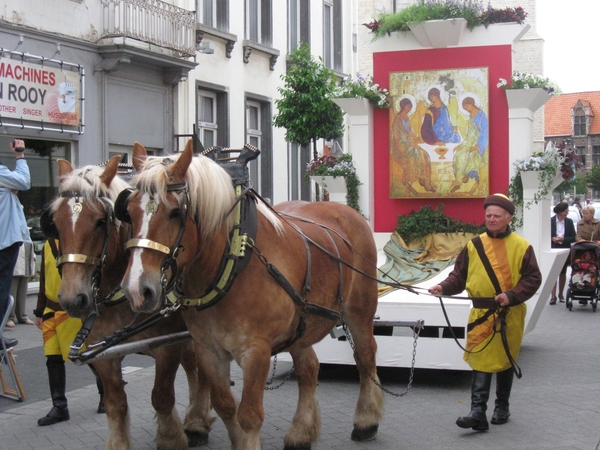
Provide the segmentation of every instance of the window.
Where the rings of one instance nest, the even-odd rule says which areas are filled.
[[[324,37],[323,60],[326,67],[339,72],[343,72],[342,57],[342,15],[341,0],[324,0],[323,13],[323,27]]]
[[[575,112],[574,119],[574,136],[583,136],[587,134],[587,123],[586,116],[581,110]]]
[[[206,83],[199,83],[197,94],[197,118],[196,125],[198,136],[204,148],[208,148],[212,146],[220,146],[225,147],[229,145],[228,138],[228,119],[227,94],[224,88]]]
[[[600,146],[593,146],[592,149],[592,165],[594,166],[600,164]]]
[[[290,143],[288,146],[288,184],[288,196],[289,200],[303,200],[310,201],[311,197],[311,188],[310,184],[304,181],[304,176],[307,166],[310,161],[310,146],[301,147],[300,145]]]
[[[27,223],[30,228],[29,232],[34,245],[34,252],[38,255],[35,273],[30,281],[38,281],[41,261],[41,251],[46,238],[41,230],[40,221],[40,215],[58,193],[58,183],[57,159],[65,159],[72,162],[72,143],[65,141],[54,141],[18,136],[11,136],[7,134],[0,137],[0,163],[13,171],[16,163],[13,152],[9,149],[9,145],[15,138],[25,140],[25,157],[30,171],[31,189],[24,191],[19,191],[17,195],[23,207]]]
[[[309,9],[310,7],[309,0],[288,0],[288,52],[291,52],[298,48],[300,43],[309,43],[310,39],[310,14]]]
[[[229,4],[228,0],[198,0],[198,21],[203,24],[223,31],[229,31],[229,13],[228,9]]]
[[[272,13],[271,0],[246,0],[246,12],[245,28],[246,39],[262,44],[269,47],[272,45]]]
[[[257,192],[264,197],[272,199],[273,194],[272,173],[272,140],[271,125],[272,121],[271,112],[271,106],[270,102],[262,99],[248,97],[246,101],[246,142],[258,148],[261,152],[260,157],[249,163],[250,180]]]
[[[580,161],[585,167],[586,161],[586,156],[587,152],[586,151],[586,147],[581,146],[577,146],[576,149],[577,154],[579,155]]]
[[[197,125],[198,135],[205,148],[208,148],[216,145],[217,139],[217,134],[218,126],[216,122],[216,95],[217,94],[205,91],[199,91],[198,100],[198,121]]]

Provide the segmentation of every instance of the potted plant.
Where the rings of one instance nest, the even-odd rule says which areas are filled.
[[[355,209],[356,211],[361,212],[359,205],[359,193],[358,188],[361,184],[356,174],[356,170],[353,164],[351,154],[343,154],[340,156],[326,155],[315,159],[308,164],[307,171],[305,175],[305,181],[309,182],[311,180],[321,183],[324,189],[328,190],[328,182],[325,177],[330,177],[334,180],[339,177],[342,177],[347,191],[346,196],[347,205]],[[331,185],[332,181],[329,181]]]
[[[342,98],[349,98],[366,99],[375,107],[384,109],[389,108],[388,90],[384,88],[380,88],[379,84],[375,83],[371,75],[363,76],[358,72],[356,75],[356,81],[350,76],[343,79],[341,83],[331,94],[333,99]]]
[[[374,40],[398,31],[410,31],[415,25],[434,20],[460,21],[464,20],[466,28],[472,30],[476,27],[482,25],[486,27],[491,24],[512,22],[522,24],[526,18],[527,14],[522,7],[497,9],[490,6],[484,7],[481,0],[417,0],[416,3],[395,13],[381,13],[376,20],[364,25],[372,31]]]
[[[508,187],[508,195],[514,204],[521,210],[537,203],[548,195],[563,179],[568,179],[574,175],[573,166],[577,167],[577,153],[566,147],[557,147],[550,141],[545,151],[532,153],[532,155],[514,162],[516,173],[512,178]],[[537,186],[537,190],[532,199],[525,203],[523,194],[524,184]],[[522,226],[522,216],[516,217],[512,220],[516,227]]]
[[[542,76],[528,73],[522,73],[515,71],[511,77],[510,82],[501,77],[496,86],[505,90],[509,107],[510,109],[526,108],[535,111],[540,108],[549,100],[552,95],[557,95],[561,92],[556,84],[549,79]]]
[[[556,84],[548,78],[538,75],[527,73],[521,73],[517,71],[514,71],[511,77],[510,82],[503,78],[500,78],[497,87],[507,90],[520,89],[525,89],[525,90],[538,88],[544,90],[550,95],[556,95],[560,94],[560,90]]]

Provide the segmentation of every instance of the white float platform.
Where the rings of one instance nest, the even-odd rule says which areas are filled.
[[[471,370],[463,359],[463,352],[453,338],[438,298],[423,294],[416,294],[403,290],[394,290],[379,298],[376,316],[375,337],[378,345],[377,362],[378,367],[393,367],[410,368],[412,364],[414,337],[410,324],[422,320],[424,327],[417,341],[415,367],[425,369]],[[336,328],[332,333],[313,347],[320,362],[326,364],[355,365],[352,349],[340,328]],[[466,328],[472,304],[467,300],[443,298],[444,305],[453,331],[461,345],[465,347]],[[540,297],[539,292],[527,304],[526,333],[534,327],[543,308],[536,307]],[[380,267],[387,261],[383,249],[390,239],[391,233],[374,233],[378,254],[378,266]],[[444,280],[454,267],[450,266],[436,276],[415,286],[426,289]],[[544,262],[553,267],[557,252],[553,251],[543,255],[541,260],[542,272],[546,271]],[[556,279],[565,257],[557,261],[550,279]],[[277,358],[282,361],[291,361],[290,353],[281,353]],[[392,328],[379,326],[383,322],[400,322]],[[389,333],[393,331],[393,335],[380,335],[377,333]],[[468,297],[466,291],[458,297]],[[417,292],[426,292],[420,288]]]

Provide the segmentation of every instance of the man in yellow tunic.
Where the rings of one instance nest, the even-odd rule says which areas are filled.
[[[71,344],[81,328],[82,323],[81,319],[69,317],[58,302],[58,294],[61,283],[60,275],[56,266],[56,258],[58,242],[49,240],[43,246],[41,273],[37,307],[34,311],[36,318],[36,324],[43,332],[44,350],[53,407],[49,413],[38,420],[38,426],[45,426],[69,420],[70,416],[67,405],[66,390],[66,374],[65,363],[68,359]],[[100,403],[98,407],[98,413],[105,413],[103,398],[103,385],[91,363],[89,366],[95,376],[100,397]]]
[[[458,256],[454,269],[447,279],[429,289],[432,295],[455,295],[466,289],[473,302],[467,330],[467,346],[464,358],[474,371],[471,394],[471,410],[469,415],[461,417],[456,422],[459,427],[482,431],[489,429],[486,413],[492,377],[496,372],[496,397],[494,413],[491,420],[492,424],[505,424],[510,416],[509,401],[515,369],[513,365],[518,356],[523,335],[526,310],[525,301],[532,297],[540,286],[542,278],[533,249],[525,239],[511,232],[509,225],[515,211],[515,205],[503,194],[494,194],[487,197],[484,203],[486,232],[471,240]],[[501,331],[501,326],[505,326],[505,343]]]

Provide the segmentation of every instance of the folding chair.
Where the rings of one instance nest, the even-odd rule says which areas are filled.
[[[0,381],[2,388],[2,392],[0,392],[0,396],[15,400],[21,402],[26,398],[22,383],[19,377],[13,353],[14,348],[7,349],[4,341],[3,334],[6,323],[8,320],[14,304],[14,298],[9,296],[8,306],[5,314],[0,324]],[[15,388],[11,388],[5,376],[4,368],[3,364],[6,364],[6,368],[9,373],[12,380],[12,384]]]

